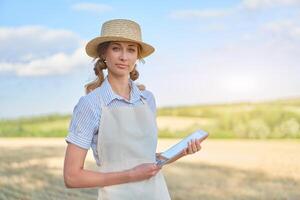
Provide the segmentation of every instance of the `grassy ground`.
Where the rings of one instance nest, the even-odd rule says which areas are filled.
[[[181,138],[198,129],[204,129],[210,133],[210,138],[253,138],[257,139],[276,138],[300,138],[300,98],[296,99],[289,99],[285,100],[255,103],[242,103],[215,105],[201,105],[178,107],[174,107],[158,108],[158,114],[157,121],[159,129],[159,137],[164,138]],[[57,115],[49,115],[30,118],[25,118],[10,120],[0,120],[0,137],[65,137],[68,132],[69,123],[71,119],[70,115],[63,116]]]
[[[244,199],[248,200],[253,199],[300,199],[300,161],[299,157],[300,149],[300,142],[291,140],[213,140],[211,139],[203,142],[201,151],[194,155],[186,157],[179,161],[163,168],[167,183],[173,200],[194,199],[206,199],[210,200],[225,199]],[[97,189],[66,189],[63,184],[62,173],[63,160],[65,149],[65,144],[63,138],[0,138],[0,199],[11,200],[20,199],[24,200],[31,199],[35,200],[60,199],[96,199],[97,193]],[[158,151],[161,151],[177,141],[173,139],[161,139],[159,142]],[[85,168],[96,169],[91,152],[89,152]]]

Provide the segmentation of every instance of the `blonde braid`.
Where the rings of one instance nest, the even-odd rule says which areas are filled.
[[[103,70],[108,68],[107,67],[107,66],[104,59],[102,57],[104,54],[109,45],[109,42],[104,42],[106,43],[100,43],[102,44],[98,45],[97,50],[99,57],[94,59],[95,60],[97,59],[96,63],[94,65],[94,70],[96,77],[96,79],[89,83],[85,85],[85,90],[86,94],[87,94],[92,91],[98,87],[100,87],[105,78],[104,75]]]
[[[89,83],[85,85],[85,90],[86,94],[87,94],[92,91],[98,87],[100,87],[102,83],[103,82],[105,77],[104,76],[103,70],[106,69],[107,69],[107,67],[104,61],[104,59],[100,58],[99,57],[94,65],[94,70],[96,77],[96,79]]]
[[[130,73],[130,79],[134,81],[138,79],[139,75],[139,73],[136,68],[137,68],[137,65],[135,64],[133,69]],[[145,85],[141,84],[137,84],[137,87],[141,90],[145,90],[145,88],[146,90]]]

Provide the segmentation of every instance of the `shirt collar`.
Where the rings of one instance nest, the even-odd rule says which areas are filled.
[[[104,102],[106,106],[109,104],[115,99],[121,100],[125,101],[129,103],[134,103],[142,98],[146,99],[146,97],[143,93],[131,79],[129,77],[129,83],[131,88],[130,95],[130,99],[129,101],[123,97],[115,93],[112,88],[108,80],[107,76],[106,76],[101,86],[102,91],[104,92],[103,99]]]

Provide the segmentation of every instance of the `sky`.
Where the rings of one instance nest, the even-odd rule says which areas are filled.
[[[71,114],[80,97],[84,95],[84,85],[95,78],[92,59],[86,55],[84,49],[87,42],[95,37],[99,36],[102,23],[111,19],[123,18],[134,20],[141,25],[143,41],[154,46],[156,50],[153,54],[145,59],[145,64],[138,64],[139,78],[136,82],[144,84],[148,90],[154,94],[157,107],[185,105],[267,101],[277,99],[300,97],[300,0],[231,0],[215,1],[193,0],[135,1],[87,1],[59,0],[44,1],[0,0],[0,118],[4,119],[52,114]]]

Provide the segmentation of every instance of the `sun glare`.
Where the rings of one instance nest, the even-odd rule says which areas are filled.
[[[250,92],[256,90],[258,86],[258,82],[256,77],[249,76],[245,75],[237,75],[233,76],[228,76],[228,77],[223,79],[223,84],[222,82],[223,89],[224,89],[229,92],[236,93],[245,93]]]

